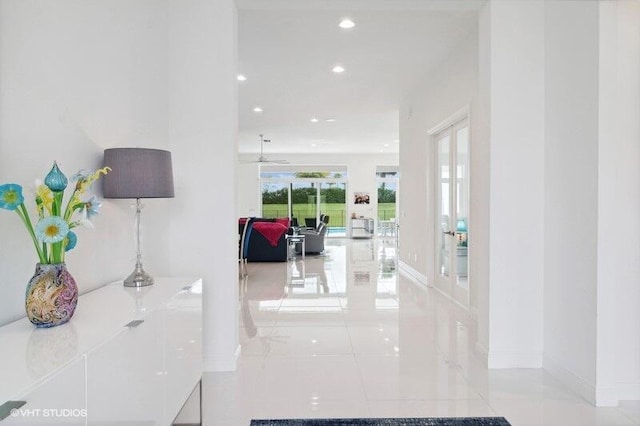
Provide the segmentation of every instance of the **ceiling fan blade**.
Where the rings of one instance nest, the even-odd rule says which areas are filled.
[[[263,134],[259,134],[261,144],[260,148],[260,155],[257,160],[249,161],[240,161],[240,164],[288,164],[288,160],[270,160],[263,156],[264,148],[264,143],[269,143],[272,141],[269,139],[265,139]]]
[[[286,160],[270,160],[266,158],[262,158],[257,160],[242,160],[238,162],[241,164],[287,164],[290,162]]]

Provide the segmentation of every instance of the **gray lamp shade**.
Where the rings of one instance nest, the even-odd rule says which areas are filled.
[[[114,148],[104,150],[104,165],[113,169],[103,179],[103,198],[127,199],[142,198],[174,198],[174,190],[172,169],[171,152],[162,150],[141,148]]]

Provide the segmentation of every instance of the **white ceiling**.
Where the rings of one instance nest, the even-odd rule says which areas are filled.
[[[239,83],[240,153],[255,153],[260,151],[260,133],[273,142],[265,146],[265,155],[280,153],[361,153],[398,152],[398,110],[401,97],[428,75],[477,25],[477,2],[433,2],[425,1],[370,2],[384,7],[353,8],[353,2],[319,2],[306,2],[307,7],[289,7],[294,3],[270,3],[269,9],[259,6],[265,4],[257,1],[240,3],[239,18],[239,72],[247,77],[247,81]],[[356,22],[356,27],[350,30],[338,28],[339,20],[347,16]],[[335,64],[340,64],[347,70],[341,74],[332,73]],[[262,113],[252,112],[255,105],[264,108]],[[318,123],[311,123],[312,116],[320,119]],[[329,118],[334,118],[336,122],[325,122]],[[341,3],[352,8],[340,8]],[[440,3],[447,7],[434,7]]]

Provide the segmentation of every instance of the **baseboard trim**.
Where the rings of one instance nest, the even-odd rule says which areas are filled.
[[[427,280],[426,276],[415,269],[400,259],[398,262],[399,271],[408,278],[417,283],[423,285],[428,286]]]
[[[554,358],[545,355],[543,359],[543,368],[558,380],[592,404],[598,407],[614,407],[618,406],[620,401],[635,401],[640,400],[640,383],[621,383],[610,385],[594,385],[563,367]]]
[[[470,311],[470,308],[464,305],[455,299],[449,294],[447,293],[436,285],[437,286],[430,286],[430,288],[432,288],[437,291],[447,299],[464,310],[468,312]]]
[[[640,400],[640,384],[626,383],[620,383],[612,385],[595,385],[595,405],[599,407],[614,407],[618,406],[620,401],[636,401]]]
[[[617,385],[617,396],[619,401],[636,401],[640,400],[640,383],[622,383]]]
[[[553,376],[573,391],[592,404],[596,405],[596,390],[594,385],[565,368],[553,358],[545,354],[543,358],[543,368]]]
[[[241,345],[238,345],[236,349],[235,353],[230,356],[226,357],[203,357],[203,372],[229,372],[237,370],[237,363],[241,353]]]
[[[473,319],[477,321],[478,319],[479,312],[477,307],[475,306],[471,306],[469,309],[469,313],[470,313]]]
[[[475,350],[476,355],[484,361],[489,369],[527,368],[542,368],[542,353],[540,352],[497,351],[490,351],[483,345],[476,341]]]
[[[538,351],[525,352],[515,351],[493,351],[489,350],[487,353],[487,365],[489,369],[527,368],[542,368],[543,364],[543,359],[542,352]]]
[[[460,307],[465,310],[469,311],[469,307],[467,307],[462,304],[436,286],[429,285],[426,276],[415,269],[403,261],[399,260],[398,262],[399,270],[402,274],[414,282],[436,290],[452,302]],[[476,313],[476,319],[477,317],[477,311]]]
[[[618,406],[619,401],[618,394],[618,387],[615,385],[595,385],[595,405],[599,407],[614,407]]]
[[[484,363],[484,365],[488,365],[488,350],[485,346],[478,342],[476,342],[475,348],[475,352],[477,356],[481,358],[481,359]]]

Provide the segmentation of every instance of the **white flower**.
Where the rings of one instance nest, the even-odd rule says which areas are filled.
[[[74,223],[78,226],[82,226],[91,229],[95,228],[94,227],[93,223],[90,221],[88,212],[86,207],[81,210],[81,216],[79,220]]]

